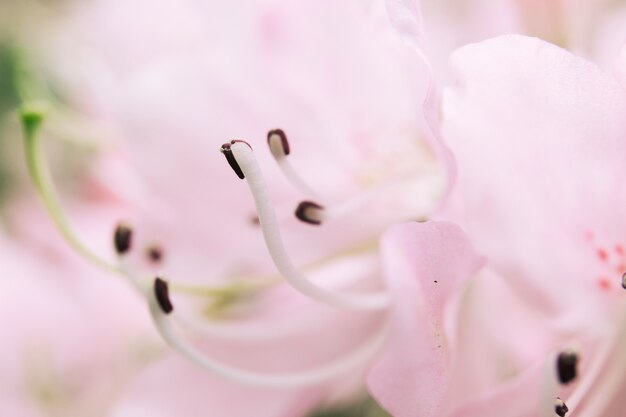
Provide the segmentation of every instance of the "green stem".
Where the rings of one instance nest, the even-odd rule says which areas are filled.
[[[55,225],[68,244],[80,255],[89,262],[102,269],[119,275],[123,275],[122,269],[118,263],[109,262],[96,254],[87,247],[74,231],[61,205],[44,156],[40,140],[40,133],[46,114],[47,105],[40,102],[31,102],[22,106],[20,113],[25,141],[25,149],[28,171],[38,194]],[[242,281],[215,287],[178,284],[172,281],[172,287],[174,291],[191,295],[210,297],[218,297],[231,296],[235,293],[248,294],[262,290],[277,283],[281,279],[273,277],[251,282]]]
[[[98,267],[111,272],[119,273],[120,269],[118,265],[103,259],[89,249],[81,240],[74,231],[64,212],[58,198],[57,193],[44,157],[40,140],[40,133],[46,113],[46,106],[42,103],[29,103],[21,107],[21,118],[25,141],[25,151],[28,171],[38,194],[55,225],[68,244],[81,256]]]

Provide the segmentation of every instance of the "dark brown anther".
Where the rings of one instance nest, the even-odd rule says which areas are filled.
[[[622,288],[626,289],[626,271],[622,276]]]
[[[556,414],[560,417],[565,417],[565,416],[569,410],[567,406],[558,396],[555,402],[555,410]]]
[[[224,155],[228,163],[233,170],[240,179],[244,179],[245,176],[239,165],[236,160],[233,154],[230,146],[238,141],[230,141],[232,142],[223,144],[220,150]]]
[[[567,384],[575,379],[577,375],[577,370],[578,356],[576,352],[571,351],[567,351],[559,354],[557,360],[557,370],[559,381],[563,384]]]
[[[270,130],[267,135],[267,139],[268,145],[272,150],[271,138],[274,136],[278,136],[280,138],[281,148],[282,146],[282,151],[284,155],[289,155],[290,153],[290,148],[289,143],[285,134],[283,130],[279,129],[273,129],[275,130]]]
[[[164,280],[157,276],[154,283],[154,293],[159,306],[164,313],[167,314],[171,313],[173,310],[173,306],[170,300],[169,295],[168,283]]]
[[[114,234],[114,246],[117,254],[122,255],[126,254],[130,250],[132,243],[132,228],[127,224],[122,222],[117,225]]]
[[[302,201],[298,206],[295,211],[295,216],[300,220],[307,223],[315,225],[320,225],[322,221],[314,212],[323,210],[323,207],[316,203],[309,201]]]
[[[163,258],[163,251],[161,247],[156,245],[152,245],[147,248],[146,249],[146,254],[149,260],[154,263],[160,263]]]

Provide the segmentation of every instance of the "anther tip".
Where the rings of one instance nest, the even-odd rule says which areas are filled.
[[[297,207],[295,211],[295,216],[300,220],[307,223],[315,225],[319,225],[322,223],[321,214],[324,208],[320,205],[316,203],[309,201],[302,201]]]
[[[146,255],[148,259],[149,260],[154,263],[160,263],[163,258],[163,251],[161,247],[157,245],[150,245],[146,250]]]
[[[131,248],[132,244],[132,237],[133,231],[130,225],[124,222],[119,222],[115,229],[114,236],[114,246],[116,251],[118,255],[123,255],[127,253]]]
[[[226,143],[221,146],[220,150],[225,157],[228,163],[233,170],[240,179],[244,179],[245,176],[234,156],[231,149],[232,145],[238,142],[243,142],[247,144],[247,142],[241,141],[237,141],[233,140],[233,141]]]
[[[565,417],[565,416],[569,410],[566,404],[558,397],[557,397],[555,401],[555,410],[556,414],[560,417]]]
[[[282,129],[273,129],[268,132],[267,137],[268,146],[272,152],[276,157],[285,156],[290,154],[290,148],[289,143],[285,134]]]
[[[626,271],[624,274],[623,272],[622,279],[622,288],[626,289]]]
[[[573,351],[566,351],[559,354],[557,360],[557,370],[559,381],[563,384],[567,384],[572,381],[577,377],[578,354]]]
[[[156,277],[154,283],[154,292],[156,300],[159,306],[164,313],[167,314],[171,313],[173,310],[173,306],[169,297],[169,290],[167,281],[164,280],[159,277]]]

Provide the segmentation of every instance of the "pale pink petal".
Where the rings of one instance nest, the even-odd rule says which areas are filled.
[[[424,32],[420,1],[418,0],[387,0],[386,5],[390,20],[396,29],[403,37],[406,41],[414,47],[419,48],[423,47],[423,41]]]
[[[456,168],[454,157],[444,142],[441,135],[440,122],[438,111],[439,105],[439,97],[430,56],[425,51],[427,46],[423,34],[423,27],[421,6],[419,0],[387,0],[386,5],[391,23],[420,60],[426,75],[425,80],[427,87],[423,96],[419,92],[417,97],[423,97],[422,111],[425,123],[427,140],[445,169],[447,182],[446,194],[451,190],[456,178]]]
[[[482,259],[474,251],[468,239],[459,227],[450,223],[430,222],[426,223],[409,223],[395,226],[387,232],[383,239],[381,249],[387,282],[396,300],[391,314],[392,332],[388,347],[369,375],[368,382],[370,390],[380,403],[396,417],[413,416],[435,416],[440,410],[448,382],[451,349],[444,331],[444,312],[446,304],[468,278],[475,274],[482,264]]]
[[[457,75],[457,82],[445,92],[443,105],[445,137],[457,157],[459,169],[458,202],[454,218],[462,220],[479,249],[488,256],[497,272],[517,285],[520,292],[537,306],[553,309],[557,306],[587,305],[589,309],[600,308],[620,290],[626,227],[626,221],[619,208],[626,205],[626,142],[623,137],[626,130],[626,94],[617,81],[594,65],[560,48],[537,39],[520,36],[504,36],[458,49],[451,61]],[[584,323],[590,310],[570,309]]]
[[[529,383],[537,383],[534,379],[529,380],[524,376],[529,369],[545,362],[548,352],[570,341],[571,335],[562,335],[547,324],[545,319],[521,300],[513,289],[508,286],[505,281],[487,268],[483,268],[465,287],[461,296],[455,306],[454,314],[450,315],[450,341],[455,347],[453,362],[445,405],[446,414],[473,407],[500,392],[499,396],[513,395],[513,391],[527,389],[526,397],[539,400],[538,388],[524,387],[526,382],[516,382],[522,378]],[[530,410],[537,407],[537,403],[532,403],[525,409]]]
[[[541,379],[544,374],[544,369],[541,363],[530,367],[520,376],[503,383],[481,397],[476,399],[460,408],[448,416],[451,417],[499,417],[504,415],[507,417],[531,417],[537,415],[539,392],[541,385]],[[467,385],[471,384],[471,380],[466,380]]]
[[[626,43],[624,43],[619,50],[615,63],[614,68],[615,76],[626,90]]]

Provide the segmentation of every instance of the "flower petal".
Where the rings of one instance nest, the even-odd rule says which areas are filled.
[[[426,47],[423,35],[422,11],[419,0],[386,0],[387,12],[393,26],[407,44],[413,49],[423,66],[422,70],[426,75],[427,87],[423,96],[423,117],[426,128],[426,137],[437,157],[444,167],[447,181],[446,196],[451,190],[456,178],[456,166],[453,155],[442,139],[440,120],[438,113],[439,103],[436,85],[430,55],[425,52]],[[416,91],[416,97],[422,97],[422,93]]]
[[[537,39],[520,36],[504,36],[461,48],[453,54],[452,62],[457,74],[457,83],[444,93],[444,134],[457,159],[459,170],[458,199],[463,205],[451,203],[454,219],[463,219],[479,250],[487,255],[497,272],[518,285],[519,291],[536,305],[547,309],[584,303],[590,310],[576,309],[589,319],[594,306],[601,309],[610,290],[618,291],[621,276],[618,250],[626,235],[626,222],[619,209],[626,204],[626,184],[623,180],[626,169],[626,118],[626,94],[617,82],[594,65],[555,46]]]
[[[466,236],[458,226],[443,222],[401,224],[390,229],[383,238],[381,250],[389,287],[396,298],[392,312],[392,332],[388,348],[372,370],[368,378],[369,389],[382,405],[396,417],[419,415],[425,417],[436,415],[446,389],[449,367],[450,350],[443,330],[444,312],[451,297],[461,286],[465,280],[473,275],[482,265],[482,259],[475,252]]]
[[[626,43],[624,43],[619,50],[617,58],[615,64],[614,70],[616,77],[621,84],[626,90]]]

